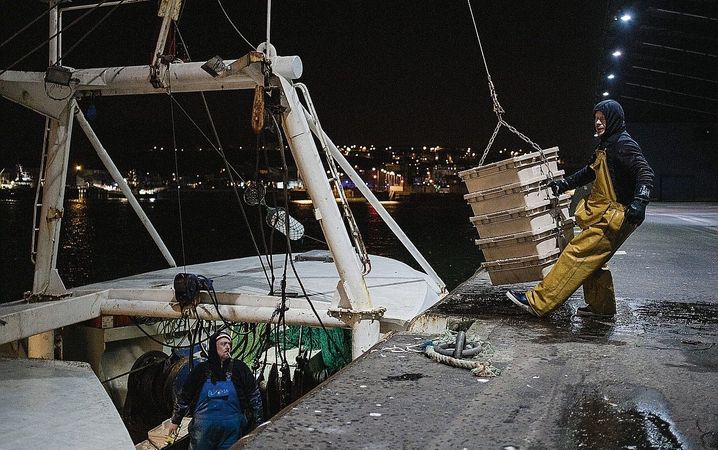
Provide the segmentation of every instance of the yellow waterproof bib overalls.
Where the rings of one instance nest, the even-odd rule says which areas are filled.
[[[575,214],[576,222],[583,231],[572,239],[562,252],[549,274],[533,289],[526,293],[529,303],[539,316],[545,315],[566,301],[582,284],[585,300],[594,313],[613,315],[616,311],[614,289],[611,273],[605,265],[619,247],[634,230],[636,226],[624,222],[624,206],[617,202],[608,168],[605,149],[597,149],[595,161],[590,165],[596,175],[590,195],[579,202]]]

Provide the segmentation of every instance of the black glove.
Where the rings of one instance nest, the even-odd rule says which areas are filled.
[[[633,201],[627,206],[625,213],[625,220],[630,224],[639,225],[645,220],[645,211],[646,207],[649,202],[650,192],[650,187],[643,185],[638,187]]]
[[[565,179],[552,180],[552,181],[548,183],[548,187],[553,191],[554,195],[558,197],[560,195],[570,189],[568,183]]]

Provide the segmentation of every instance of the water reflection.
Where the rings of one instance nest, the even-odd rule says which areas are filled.
[[[71,286],[76,286],[89,283],[91,279],[93,262],[96,255],[95,250],[92,244],[95,238],[92,220],[88,213],[88,207],[87,198],[69,200],[66,206],[63,220],[62,235],[61,241],[62,245],[61,253],[63,257],[58,259],[58,268],[66,285]]]
[[[667,403],[661,394],[653,389],[637,388],[630,392],[627,398],[611,398],[607,395],[601,395],[599,391],[585,392],[585,388],[579,388],[574,405],[567,409],[562,419],[563,441],[563,448],[577,448],[596,449],[612,448],[637,449],[685,449],[687,445],[684,438],[671,418]]]
[[[68,287],[106,280],[168,267],[162,255],[125,199],[85,199],[66,200],[65,215],[61,232],[58,271]],[[181,200],[182,218],[181,222],[177,198],[146,202],[141,205],[179,265],[251,256],[256,254],[241,210],[233,194],[193,193],[183,193]],[[450,288],[469,277],[478,268],[482,255],[472,241],[477,237],[469,221],[470,209],[459,195],[384,203],[385,207]],[[0,249],[6,257],[0,264],[0,271],[17,273],[10,284],[0,287],[0,301],[15,300],[32,286],[32,267],[29,260],[33,198],[0,202]],[[398,259],[414,267],[419,267],[368,202],[352,201],[350,205],[368,251],[373,254]],[[289,212],[304,225],[307,238],[292,243],[294,252],[326,248],[320,222],[315,219],[313,205],[308,202],[290,202]],[[285,241],[275,236],[273,240],[264,220],[266,207],[245,207],[245,211],[258,247],[264,252],[265,246],[276,253],[284,251]]]

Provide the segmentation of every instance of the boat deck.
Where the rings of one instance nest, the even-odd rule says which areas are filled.
[[[134,446],[121,418],[106,392],[88,364],[75,362],[32,360],[0,359],[0,449],[132,449]]]
[[[651,204],[646,222],[611,260],[618,301],[618,313],[613,321],[573,317],[574,308],[583,304],[580,291],[545,320],[526,315],[503,296],[507,287],[492,287],[485,273],[479,272],[415,321],[413,330],[392,335],[237,444],[234,448],[284,448],[289,441],[296,448],[560,448],[718,448],[718,419],[715,408],[718,398],[718,276],[718,204]],[[492,343],[495,353],[487,358],[503,372],[496,378],[477,378],[468,371],[438,363],[415,351],[414,346],[436,336],[453,323]]]
[[[175,275],[184,271],[211,278],[218,294],[245,294],[268,295],[268,279],[257,257],[246,257],[236,259],[189,265],[185,267],[170,268],[92,284],[71,289],[73,296],[62,300],[27,304],[0,305],[0,319],[6,323],[0,327],[0,344],[27,337],[33,334],[58,328],[100,316],[102,299],[99,293],[108,290],[122,291],[121,296],[133,296],[132,290],[154,289],[164,291],[172,289]],[[402,328],[414,317],[436,302],[439,295],[439,289],[428,276],[401,262],[388,258],[372,255],[372,270],[365,278],[375,307],[383,306],[387,308],[382,319],[382,332]],[[328,251],[316,250],[295,255],[294,266],[308,295],[318,308],[326,310],[332,303],[339,278],[334,264]],[[287,263],[287,297],[302,297],[302,290],[292,267]],[[284,255],[273,255],[272,263],[275,276],[274,285],[275,292],[281,292],[280,283],[285,265]],[[269,273],[267,261],[263,258],[263,262]]]

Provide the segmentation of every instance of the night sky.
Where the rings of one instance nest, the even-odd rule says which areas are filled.
[[[495,125],[485,74],[466,1],[429,0],[363,1],[273,1],[272,40],[280,55],[300,55],[305,67],[301,80],[309,87],[323,127],[337,144],[472,146],[482,151]],[[608,2],[473,1],[474,10],[492,77],[506,114],[505,119],[545,148],[558,144],[567,163],[581,163],[591,152],[592,128],[591,111],[597,88]],[[153,145],[172,147],[169,99],[164,95],[138,97],[109,97],[94,100],[98,115],[92,126],[123,172]],[[140,65],[149,63],[160,21],[155,15],[156,2],[122,7],[64,60],[63,64],[77,68],[116,65]],[[251,49],[230,27],[214,0],[189,0],[178,26],[195,62],[218,54],[227,59],[239,57]],[[19,162],[31,167],[38,165],[44,119],[3,99],[0,103],[0,168]],[[226,92],[207,95],[225,147],[255,144],[249,125],[251,97],[249,92]],[[264,40],[266,1],[222,1],[240,30],[254,45]],[[0,42],[5,40],[47,7],[39,1],[0,0]],[[0,50],[0,67],[5,67],[48,37],[46,17]],[[80,130],[76,126],[70,163],[80,162],[89,167],[102,167]],[[178,146],[190,147],[205,144],[182,117],[177,116]],[[195,119],[210,131],[197,93],[179,96]],[[46,47],[15,69],[42,71],[46,65]],[[63,42],[66,49],[93,24],[87,20],[67,32]],[[524,148],[528,147],[503,129],[496,147]],[[90,17],[101,18],[111,8],[103,8]],[[80,14],[74,13],[65,15],[65,25]]]

